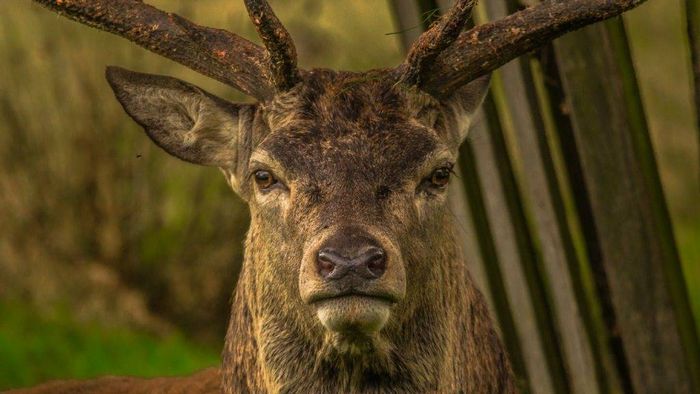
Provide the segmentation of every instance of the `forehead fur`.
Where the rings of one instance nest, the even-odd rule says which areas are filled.
[[[323,167],[336,173],[349,171],[376,176],[378,170],[388,176],[399,176],[401,172],[410,171],[428,155],[440,147],[440,127],[434,127],[439,117],[439,104],[429,96],[399,87],[381,71],[362,73],[336,72],[328,70],[312,70],[305,77],[305,81],[291,92],[278,98],[266,106],[265,111],[270,133],[260,147],[280,161],[291,173],[308,172],[308,170],[322,171]]]

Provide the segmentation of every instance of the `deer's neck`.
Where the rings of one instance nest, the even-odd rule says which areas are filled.
[[[266,312],[266,302],[255,285],[251,267],[257,266],[254,256],[247,258],[233,301],[232,312],[223,355],[222,379],[225,393],[268,392],[360,393],[419,392],[508,392],[513,389],[510,369],[504,351],[491,322],[483,298],[473,285],[458,251],[449,251],[445,261],[435,261],[440,268],[423,289],[426,296],[415,303],[412,315],[402,319],[402,323],[384,331],[388,348],[383,352],[365,357],[352,357],[336,354],[321,337],[309,336],[309,328],[289,315]]]

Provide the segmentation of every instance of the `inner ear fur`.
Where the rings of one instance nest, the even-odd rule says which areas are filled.
[[[252,111],[242,111],[251,104],[234,104],[219,98],[193,85],[175,78],[135,72],[117,67],[111,66],[106,69],[106,77],[118,100],[126,111],[146,132],[156,144],[170,154],[185,161],[197,164],[232,169],[236,165],[238,153],[238,145],[244,121],[243,115]]]
[[[459,88],[448,97],[440,100],[448,111],[454,124],[457,141],[460,145],[465,140],[477,110],[483,102],[488,92],[491,78],[491,74],[487,74]]]

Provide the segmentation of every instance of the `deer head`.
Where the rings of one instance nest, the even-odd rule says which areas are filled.
[[[453,375],[452,387],[464,378],[449,367],[429,365],[425,358],[408,356],[395,348],[414,348],[414,352],[441,353],[429,360],[458,360],[477,364],[474,374],[498,376],[502,388],[508,386],[509,369],[477,291],[473,290],[452,232],[446,192],[459,147],[488,86],[488,72],[570,30],[623,12],[644,0],[592,0],[546,1],[502,20],[463,31],[476,0],[457,0],[451,10],[416,41],[403,64],[395,68],[357,73],[298,69],[292,39],[264,0],[244,0],[266,50],[226,31],[199,26],[173,14],[167,14],[136,0],[41,0],[40,2],[81,22],[109,30],[259,99],[255,104],[230,103],[181,80],[109,67],[106,76],[121,105],[159,147],[185,161],[219,168],[232,188],[249,204],[252,218],[243,270],[236,295],[224,362],[237,368],[247,368],[258,386],[288,390],[295,366],[282,366],[311,355],[314,371],[321,371],[332,360],[356,360],[377,375],[381,370],[398,380],[422,382],[409,387],[437,387],[439,376]],[[415,331],[432,319],[434,332],[417,339]],[[473,342],[468,353],[445,349],[463,342]],[[346,377],[347,381],[371,383],[365,372],[364,378]],[[424,371],[448,369],[433,376]],[[441,342],[441,336],[451,336],[451,342]],[[473,356],[485,361],[468,361]]]
[[[436,96],[416,87],[426,72],[425,68],[440,50],[431,44],[436,38],[444,47],[457,37],[471,10],[472,2],[463,2],[453,9],[453,15],[434,27],[413,49],[405,65],[397,69],[355,74],[325,70],[300,71],[296,68],[295,49],[288,35],[265,2],[246,1],[248,9],[268,49],[267,66],[271,91],[256,104],[232,104],[174,78],[141,74],[114,67],[107,68],[107,79],[127,113],[144,128],[151,139],[168,153],[192,163],[220,167],[231,186],[248,202],[252,214],[249,253],[266,255],[255,259],[260,263],[247,269],[267,299],[294,310],[310,326],[317,320],[330,333],[334,343],[348,350],[375,338],[390,319],[393,309],[410,309],[423,284],[416,279],[430,276],[447,227],[446,190],[460,143],[465,136],[469,119],[487,91],[488,76]]]

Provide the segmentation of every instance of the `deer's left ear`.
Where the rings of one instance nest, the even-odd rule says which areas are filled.
[[[448,97],[441,99],[452,119],[456,136],[457,143],[461,144],[466,137],[473,120],[476,112],[484,100],[488,91],[490,82],[491,75],[487,74],[459,88]]]
[[[197,164],[232,169],[237,163],[240,135],[253,111],[247,110],[252,106],[247,104],[234,104],[214,96],[186,82],[170,77],[139,73],[116,67],[107,67],[106,77],[120,103],[131,117],[142,126],[150,138],[159,146],[170,154],[183,160]]]

